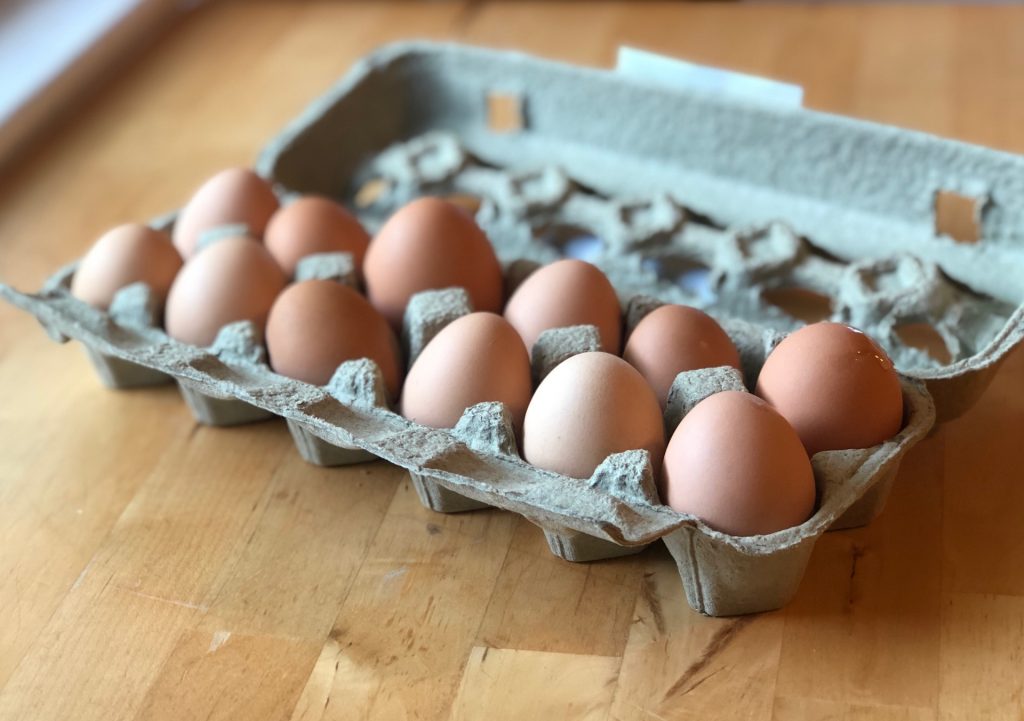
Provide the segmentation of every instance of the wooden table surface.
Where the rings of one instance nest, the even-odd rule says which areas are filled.
[[[1024,715],[1024,498],[1019,457],[1024,417],[1024,352],[1013,353],[977,407],[912,450],[884,515],[867,529],[829,534],[818,543],[797,600],[781,612],[736,619],[706,619],[688,610],[672,561],[660,546],[631,559],[571,565],[549,555],[540,530],[509,513],[489,511],[443,517],[421,508],[404,472],[384,464],[322,470],[300,461],[282,421],[232,429],[197,427],[174,388],[113,393],[101,387],[79,346],[51,344],[33,320],[5,305],[0,306],[0,719],[506,719],[1021,719]],[[0,180],[0,278],[30,290],[112,224],[151,216],[180,204],[199,181],[220,167],[251,162],[261,144],[362,54],[386,40],[426,36],[525,49],[543,55],[606,67],[620,42],[801,83],[807,105],[1024,152],[1024,8],[762,6],[617,3],[303,3],[267,1],[212,5],[186,18]]]

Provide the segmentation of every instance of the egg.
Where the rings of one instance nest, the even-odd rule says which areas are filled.
[[[509,299],[504,315],[520,334],[527,348],[531,350],[542,332],[549,329],[578,325],[592,325],[598,328],[602,351],[618,354],[621,346],[621,309],[615,290],[601,270],[591,264],[575,259],[564,259],[539,268],[524,280]]]
[[[652,467],[657,475],[664,450],[664,435],[662,415],[655,395],[639,372],[619,357],[603,352],[589,352],[573,356],[556,366],[539,385],[526,411],[523,428],[523,456],[530,464],[573,477],[587,479],[608,455],[629,450],[646,449],[650,454]]]
[[[414,294],[423,290],[460,287],[467,291],[474,309],[478,311],[500,312],[503,296],[503,280],[500,265],[486,236],[469,214],[452,204],[441,199],[428,197],[412,201],[392,215],[372,240],[366,254],[363,270],[368,299],[396,329],[400,330],[406,305]]]
[[[389,325],[361,294],[343,284],[329,280],[308,280],[291,285],[278,296],[270,311],[266,327],[266,341],[270,365],[275,372],[299,380],[318,385],[327,384],[339,365],[346,361],[367,358],[375,362],[380,369],[390,398],[396,398],[400,389],[401,373],[397,341]]]
[[[518,433],[531,397],[531,372],[529,356],[518,334],[500,315],[484,312],[475,312],[457,319],[442,329],[425,347],[410,369],[404,386],[401,404],[401,415],[424,425],[441,428],[453,427],[468,407],[486,401],[501,401],[507,408]]]
[[[298,199],[274,213],[267,226],[264,235],[264,243],[271,254],[289,277],[293,277],[299,260],[312,254],[346,252],[352,254],[357,274],[361,273],[362,264],[369,242],[369,236],[358,220],[341,205],[329,199],[316,196],[307,196]]]
[[[108,309],[117,291],[125,286],[142,281],[149,287],[157,301],[162,306],[172,283],[183,263],[167,234],[142,224],[130,223],[115,227],[102,235],[81,260],[73,276],[70,288],[72,295],[97,308],[104,310]]]
[[[740,391],[725,391],[710,396],[696,405],[682,420],[672,435],[665,453],[660,490],[663,502],[679,512],[696,516],[714,529],[736,536],[749,536],[773,533],[803,523],[813,512],[816,493],[812,467],[798,435],[782,416],[767,403],[754,395]]]
[[[740,369],[739,353],[729,337],[713,318],[698,309],[680,305],[664,305],[647,314],[636,326],[627,340],[623,355],[624,359],[638,369],[654,390],[662,407],[665,407],[670,389],[678,373],[695,369],[728,366]]]
[[[246,226],[250,235],[257,238],[262,236],[268,222],[280,205],[269,183],[249,169],[241,168],[230,168],[217,173],[202,184],[183,208],[174,225],[172,237],[176,247],[183,258],[188,259],[195,253],[202,233],[217,226],[239,224]]]
[[[180,341],[200,346],[210,346],[224,324],[247,319],[263,330],[271,306],[286,282],[283,273],[262,244],[248,237],[236,236],[222,239],[204,248],[186,263],[178,274],[168,293],[165,315],[165,329],[170,336]]]
[[[785,338],[767,357],[757,381],[756,393],[774,406],[796,430],[809,454],[831,449],[867,448],[881,443],[897,434],[902,427],[903,403],[900,381],[891,361],[883,349],[868,336],[855,328],[838,323],[822,322],[801,328]]]

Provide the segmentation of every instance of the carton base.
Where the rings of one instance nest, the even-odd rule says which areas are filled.
[[[869,490],[832,523],[827,531],[835,531],[866,526],[881,514],[889,497],[899,469],[899,464],[897,461],[877,480]]]
[[[573,531],[552,531],[544,528],[544,534],[552,554],[569,562],[588,562],[628,556],[637,554],[646,549],[649,544],[637,546],[622,546],[609,541]]]
[[[362,449],[338,446],[327,442],[312,433],[304,424],[288,419],[287,424],[298,451],[302,458],[312,464],[326,467],[350,465],[376,460],[376,456]]]
[[[233,426],[266,420],[275,417],[270,412],[233,398],[219,398],[207,395],[179,380],[178,385],[182,396],[197,421],[202,424],[212,426]]]
[[[719,539],[706,535],[693,526],[683,526],[662,538],[676,563],[682,580],[688,603],[695,611],[710,616],[732,616],[776,610],[788,603],[796,593],[813,549],[815,538],[810,537],[795,545],[782,550],[762,555],[743,552]]]
[[[455,513],[490,508],[489,504],[462,496],[440,485],[428,477],[410,471],[409,476],[422,504],[433,511],[444,513]]]
[[[87,354],[101,381],[105,386],[114,389],[124,389],[148,387],[166,384],[172,382],[172,377],[162,372],[113,356],[104,355],[85,345]]]

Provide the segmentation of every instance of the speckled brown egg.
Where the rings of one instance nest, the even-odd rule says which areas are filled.
[[[388,320],[396,330],[400,329],[405,309],[411,297],[419,291],[462,286],[467,292],[476,311],[500,312],[503,295],[503,280],[500,265],[486,236],[469,214],[453,204],[437,198],[427,197],[410,202],[390,217],[370,243],[363,268],[368,299]]]
[[[268,222],[280,205],[269,183],[249,169],[241,168],[231,168],[219,172],[204,182],[195,192],[183,209],[174,225],[172,235],[174,243],[182,257],[187,260],[195,253],[200,238],[204,231],[223,225],[241,224],[247,227],[249,236],[261,238]]]
[[[665,455],[660,490],[663,502],[680,512],[698,517],[712,528],[736,536],[768,534],[801,524],[811,516],[815,502],[815,482],[810,461],[795,431],[778,412],[760,398],[746,392],[727,391],[714,394],[699,403],[683,418],[670,439]]]
[[[901,386],[892,362],[882,348],[863,332],[843,324],[823,322],[807,326],[786,337],[768,356],[758,378],[756,392],[780,412],[796,430],[809,454],[831,449],[867,448],[881,443],[897,434],[902,427],[903,405]]]
[[[396,398],[400,389],[401,373],[397,341],[389,325],[361,294],[343,284],[329,280],[307,280],[292,285],[279,295],[270,311],[266,329],[266,340],[270,365],[277,373],[320,386],[329,382],[339,365],[346,361],[367,358],[375,362],[380,369],[390,398]]]
[[[638,369],[655,391],[663,409],[673,382],[680,372],[728,365],[740,370],[739,353],[729,337],[713,318],[698,309],[680,305],[664,305],[647,314],[636,326],[627,341],[623,354],[624,359]]]
[[[619,357],[604,352],[590,352],[573,356],[556,366],[539,385],[527,409],[523,430],[523,456],[530,464],[576,478],[588,478],[608,455],[629,450],[646,449],[650,454],[651,463],[657,477],[664,449],[664,433],[662,415],[655,395],[638,371]]]
[[[162,306],[172,283],[183,263],[167,234],[141,224],[130,223],[115,227],[101,236],[81,260],[72,278],[71,294],[95,307],[106,310],[118,290],[133,283],[142,282],[147,284],[158,302]]]
[[[312,254],[346,252],[352,254],[357,274],[361,274],[363,261],[370,239],[368,234],[357,219],[341,205],[327,198],[316,196],[307,196],[298,199],[277,211],[271,218],[264,233],[264,243],[287,275],[293,277],[299,260]]]
[[[576,259],[564,259],[539,268],[523,281],[510,298],[504,312],[505,317],[516,329],[530,351],[542,332],[549,329],[579,325],[592,325],[597,327],[603,352],[619,354],[621,345],[621,309],[615,290],[602,271],[593,265]]]
[[[251,320],[259,329],[263,329],[271,306],[286,282],[283,273],[262,244],[250,238],[238,236],[221,239],[204,248],[186,263],[178,274],[168,293],[165,315],[165,329],[170,336],[180,341],[206,347],[212,343],[223,326],[234,321]]]
[[[402,415],[424,425],[441,428],[453,427],[468,407],[486,401],[500,401],[506,405],[517,432],[521,429],[524,416],[532,395],[530,361],[524,345],[515,330],[500,316],[492,313],[476,312],[457,319],[441,330],[427,345],[410,368],[403,391],[401,406]]]

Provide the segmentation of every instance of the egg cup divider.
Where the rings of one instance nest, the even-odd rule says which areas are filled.
[[[510,457],[518,457],[517,445],[510,417],[506,408],[500,403],[490,402],[476,405],[466,410],[451,433],[474,451],[486,454],[495,453]],[[477,510],[490,507],[488,502],[468,497],[446,487],[432,478],[429,473],[419,473],[410,469],[410,480],[424,506],[436,512],[450,513]]]

